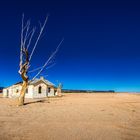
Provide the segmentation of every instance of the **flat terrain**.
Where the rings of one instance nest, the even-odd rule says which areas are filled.
[[[48,100],[47,98],[41,101],[37,100],[26,100],[26,105],[22,107],[15,107],[15,99],[11,99],[5,98],[0,97],[0,140],[140,140],[140,95],[132,94],[113,93],[113,94],[108,93],[84,94],[64,94],[64,96],[60,98],[51,98]]]

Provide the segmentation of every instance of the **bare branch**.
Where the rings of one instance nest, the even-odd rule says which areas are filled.
[[[25,46],[29,33],[30,24],[30,20],[28,20],[26,25],[27,25],[25,34],[24,41],[24,46]]]
[[[26,47],[27,36],[28,36],[30,26],[30,22],[29,19],[24,27],[24,15],[23,13],[22,20],[21,35],[21,42],[20,46],[21,44],[20,48],[21,46],[20,51],[20,67],[19,72],[21,76],[22,76],[25,80],[27,76],[26,75],[28,70],[29,60],[29,56],[28,52],[25,47]],[[25,36],[24,37],[24,32],[25,28],[26,30]]]
[[[47,77],[49,75],[40,75],[43,77]]]
[[[20,66],[19,73],[21,73],[21,68],[23,60],[22,58],[23,58],[22,50],[23,48],[23,35],[24,21],[24,13],[22,16],[22,21],[21,34],[21,38],[20,51]]]
[[[20,65],[20,69],[19,72],[23,80],[26,81],[28,78],[28,76],[26,75],[28,71],[29,60],[29,56],[28,52],[24,47],[23,52],[25,56],[25,59],[24,64]]]
[[[28,73],[31,73],[39,70],[44,66],[40,67],[39,67],[35,69],[29,71]],[[54,66],[55,64],[54,62],[53,64],[49,66],[48,64],[48,67],[45,69],[48,69]]]
[[[41,73],[48,64],[54,57],[57,52],[58,52],[59,48],[64,40],[63,38],[61,41],[54,52],[53,52],[49,58],[42,67],[38,73],[34,76],[33,80]]]
[[[55,63],[53,63],[53,64],[47,67],[46,69],[50,69],[51,68],[55,65],[57,64]]]
[[[31,36],[30,36],[28,44],[27,44],[27,51],[31,43],[32,40],[32,38],[35,32],[36,28],[33,28],[31,32]],[[29,35],[30,35],[30,34]]]
[[[38,36],[32,51],[30,56],[29,60],[30,62],[32,58],[32,54],[33,55],[37,45],[42,34],[48,20],[48,16],[47,16],[42,27],[41,26],[40,32]]]
[[[29,71],[29,73],[31,73],[41,69],[43,66],[41,67],[39,67],[35,69]]]

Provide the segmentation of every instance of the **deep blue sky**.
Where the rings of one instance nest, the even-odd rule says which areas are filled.
[[[140,2],[134,0],[120,1],[116,0],[112,1],[90,0],[92,1],[85,0],[83,1],[67,0],[68,1],[60,0],[2,0],[0,2],[0,66],[1,64],[0,73],[0,86],[8,86],[16,82],[21,80],[21,79],[18,73],[19,66],[20,32],[21,21],[22,13],[24,13],[26,18],[30,18],[33,25],[38,25],[38,21],[42,21],[48,13],[50,14],[45,33],[39,43],[32,61],[32,69],[42,65],[64,36],[65,39],[55,59],[56,65],[42,73],[49,76],[45,77],[56,84],[58,79],[58,81],[63,83],[64,88],[73,89],[84,89],[107,90],[112,89],[118,91],[140,91]]]

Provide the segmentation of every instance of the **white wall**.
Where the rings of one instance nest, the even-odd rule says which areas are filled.
[[[50,93],[49,91],[48,96],[54,96],[54,88],[52,86],[50,89]]]
[[[46,84],[42,83],[36,86],[34,86],[33,93],[33,98],[42,98],[46,97],[47,93],[47,88]],[[41,91],[43,92],[39,93],[38,90],[41,85]]]
[[[29,85],[28,88],[28,93],[25,94],[25,98],[43,98],[47,96],[48,94],[48,96],[52,96],[56,95],[54,93],[54,87],[51,87],[50,90],[49,94],[48,92],[48,87],[45,83],[41,83],[35,86],[33,85]],[[5,97],[14,98],[19,97],[22,86],[20,85],[14,85],[8,88],[4,89],[3,90],[3,97]],[[42,90],[42,92],[40,93],[38,93],[39,86],[41,86]],[[8,93],[7,91],[8,89]],[[18,93],[17,91],[18,89]]]
[[[34,86],[32,85],[30,85],[27,87],[28,91],[25,95],[25,98],[33,98],[33,96]]]
[[[3,89],[3,97],[8,97],[7,89]]]
[[[12,98],[16,98],[20,96],[20,92],[22,87],[21,85],[15,85],[9,88],[9,97]]]
[[[3,90],[3,97],[10,97],[8,98],[18,97],[20,95],[21,85],[14,85],[8,88],[4,89]],[[18,91],[18,92],[17,93],[17,91]]]

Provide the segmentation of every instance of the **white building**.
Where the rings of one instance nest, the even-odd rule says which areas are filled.
[[[49,96],[53,96],[57,95],[56,88],[53,83],[50,82],[42,77],[39,78],[41,79],[36,79],[30,82],[30,84],[29,84],[27,89],[26,90],[25,98],[43,98]],[[22,82],[18,82],[20,83],[17,83],[9,87],[3,89],[3,97],[7,97],[11,98],[13,97],[17,97],[21,94],[20,93],[22,86]]]

